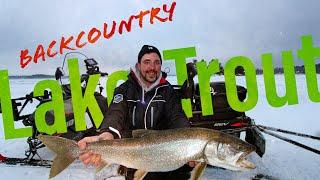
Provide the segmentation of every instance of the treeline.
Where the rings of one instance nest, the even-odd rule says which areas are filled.
[[[301,66],[296,66],[294,67],[295,71],[295,74],[305,74],[305,69],[303,65]],[[244,75],[245,73],[245,72],[242,66],[238,66],[235,70],[235,74],[238,75]],[[284,72],[283,68],[281,67],[278,67],[274,68],[274,73],[277,74],[283,74]],[[263,74],[263,70],[259,68],[257,69],[256,70],[256,74],[260,75]],[[316,64],[316,73],[319,74],[320,74],[320,64]],[[224,74],[224,70],[221,64],[220,65],[220,72],[216,74],[224,75],[222,74]]]
[[[305,69],[303,65],[301,66],[296,66],[294,67],[295,73],[296,74],[305,74]],[[278,67],[274,68],[274,73],[277,74],[282,74],[284,73],[284,69],[281,67]],[[320,74],[320,64],[316,64],[316,73],[319,74]],[[263,74],[263,70],[261,69],[256,69],[256,74]]]
[[[35,79],[42,78],[46,78],[51,79],[49,78],[54,78],[56,77],[52,75],[40,74],[36,74],[34,75],[17,75],[9,76],[9,79]]]

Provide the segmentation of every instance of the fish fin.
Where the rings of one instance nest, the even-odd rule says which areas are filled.
[[[159,132],[156,130],[152,130],[140,129],[136,129],[138,130],[133,130],[132,133],[133,138],[139,138],[144,136],[147,135]]]
[[[78,149],[78,145],[75,141],[64,138],[53,136],[43,135],[39,135],[38,137],[42,142],[47,147],[51,150],[57,154],[53,161],[53,163],[51,167],[49,178],[53,178],[54,177],[70,165],[77,157],[71,152],[75,152],[76,149]]]
[[[191,173],[191,177],[190,180],[196,180],[200,179],[207,165],[206,163],[202,162],[201,162],[197,164],[194,168]]]
[[[65,157],[63,156],[59,156],[59,155],[55,157],[53,161],[52,166],[50,170],[50,172],[49,179],[50,179],[56,176],[57,175],[70,165],[76,158],[74,158],[70,156]]]
[[[108,167],[112,164],[107,163],[106,161],[102,160],[102,164],[96,169],[96,173],[100,173],[99,172],[106,167]]]
[[[136,170],[134,174],[134,176],[133,180],[141,180],[145,177],[148,172],[147,172],[143,170]]]

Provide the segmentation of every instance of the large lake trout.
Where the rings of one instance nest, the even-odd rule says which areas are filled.
[[[157,131],[153,130],[137,130],[133,131],[133,138],[98,141],[88,144],[86,151],[91,151],[102,155],[103,160],[106,165],[117,164],[131,168],[138,169],[141,175],[136,176],[141,178],[146,174],[140,172],[162,172],[175,170],[190,161],[195,161],[200,162],[195,168],[193,176],[196,179],[200,177],[207,164],[232,170],[242,170],[255,168],[254,164],[245,159],[246,156],[255,150],[254,146],[238,138],[222,132],[214,130],[202,128],[184,128],[180,129],[174,129]],[[50,178],[55,176],[62,171],[83,153],[78,147],[77,142],[60,137],[40,135],[38,138],[50,149],[58,155],[54,159],[50,174]]]

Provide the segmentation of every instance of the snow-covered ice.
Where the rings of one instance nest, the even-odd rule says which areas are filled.
[[[207,168],[202,179],[251,179],[260,174],[264,175],[264,179],[318,179],[320,174],[320,156],[316,154],[265,134],[266,141],[266,154],[261,158],[254,153],[248,158],[256,164],[256,169],[245,172],[235,172],[227,170],[214,168]],[[319,136],[320,134],[320,122],[318,112],[320,108],[320,103],[311,102],[308,97],[306,83],[304,75],[296,75],[297,88],[299,99],[299,104],[277,108],[272,107],[267,103],[264,87],[263,76],[257,76],[259,98],[257,106],[246,114],[254,119],[259,124],[289,130]],[[49,174],[49,168],[29,167],[21,167],[0,165],[0,176],[9,179],[15,179],[34,180],[47,179]],[[24,152],[27,148],[26,139],[4,140],[3,125],[1,120],[0,127],[0,154],[17,157],[24,157]],[[85,167],[78,160],[54,179],[99,179],[101,174],[95,175],[95,169],[92,167]],[[16,79],[10,81],[12,98],[22,96],[29,92],[31,92],[38,79]],[[306,144],[320,150],[320,143],[319,141],[281,134],[292,139]],[[276,75],[278,93],[283,94],[285,90],[285,83],[282,75]],[[54,154],[45,149],[41,149],[40,153],[43,158],[48,159],[52,158]],[[237,84],[245,85],[245,81],[244,77],[237,77]],[[116,171],[116,167],[114,165],[111,169],[107,169],[110,175]],[[211,79],[214,81],[223,80],[223,77],[216,76]],[[175,82],[175,77],[169,77],[170,82]],[[18,122],[15,127],[23,127]],[[124,179],[121,177],[113,177],[113,179]],[[31,106],[27,110],[32,111]],[[320,81],[318,75],[318,84]]]

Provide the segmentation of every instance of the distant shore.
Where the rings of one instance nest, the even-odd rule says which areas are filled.
[[[33,75],[13,75],[9,76],[9,79],[51,79],[56,77],[53,75],[37,74]]]

